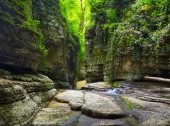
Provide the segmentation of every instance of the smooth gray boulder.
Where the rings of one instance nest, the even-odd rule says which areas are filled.
[[[102,96],[99,94],[92,93],[88,92],[79,91],[75,90],[67,90],[63,92],[58,94],[55,98],[57,101],[62,102],[69,103],[69,104],[73,110],[81,110],[83,114],[84,114],[88,115],[92,117],[103,118],[113,118],[122,117],[126,115],[119,105],[116,102],[114,98],[112,98],[112,100],[106,97]]]
[[[116,102],[117,101],[111,100],[109,98],[102,96],[100,96],[100,95],[88,92],[86,92],[85,95],[85,104],[83,105],[81,110],[83,114],[85,114],[93,117],[102,118],[113,118],[122,117],[126,115],[124,112]]]
[[[73,90],[67,90],[63,92],[58,94],[55,98],[57,101],[62,102],[69,103],[69,104],[71,107],[71,109],[76,110],[81,110],[82,105],[83,107],[84,101],[84,96],[83,91]]]

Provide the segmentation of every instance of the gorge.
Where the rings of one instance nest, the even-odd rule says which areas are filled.
[[[170,0],[68,0],[0,0],[0,126],[84,126],[170,126]]]

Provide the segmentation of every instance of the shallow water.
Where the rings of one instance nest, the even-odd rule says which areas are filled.
[[[137,91],[143,91],[145,92],[159,95],[161,97],[166,97],[170,98],[170,84],[165,83],[151,82],[126,82],[122,81],[120,82],[116,82],[116,86],[115,86],[111,89],[109,89],[102,93],[104,93],[104,94],[113,96],[118,95],[129,93],[131,93]]]
[[[137,122],[133,117],[129,117],[118,119],[101,119],[89,117],[85,115],[81,114],[81,112],[79,112],[73,111],[72,114],[68,120],[61,124],[59,125],[64,126],[137,126]]]
[[[110,95],[119,95],[123,93],[123,89],[119,88],[113,88],[115,89],[110,89],[105,92],[105,94]]]
[[[166,97],[166,96],[170,97],[170,85],[168,84],[163,83],[145,82],[125,82],[121,81],[123,82],[117,82],[117,87],[112,88],[104,90],[93,90],[95,91],[93,92],[100,93],[109,97],[110,98],[115,97],[119,97],[119,95],[128,93],[132,93],[136,91],[138,92],[143,91],[148,93],[149,92],[154,95],[155,91],[157,95],[158,94],[162,97]],[[111,126],[115,125],[116,126],[137,126],[138,124],[138,122],[134,117],[130,116],[130,115],[124,118],[114,119],[100,119],[89,117],[85,115],[81,114],[81,112],[79,111],[72,111],[72,113],[66,121],[60,124],[60,126],[101,126],[103,125],[107,126]],[[77,83],[77,89],[81,89],[84,85],[85,86],[86,81],[81,81]],[[161,91],[162,89],[162,93]]]

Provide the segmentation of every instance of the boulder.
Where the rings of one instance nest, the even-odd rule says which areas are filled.
[[[109,98],[102,96],[100,96],[100,95],[88,92],[86,92],[85,95],[85,102],[81,109],[82,113],[93,117],[102,118],[111,118],[109,119],[113,118],[122,117],[126,115],[124,111],[121,108],[116,102],[113,98],[113,100],[110,100]]]
[[[21,73],[15,74],[17,73],[9,72],[11,71],[0,70],[0,112],[1,110],[0,117],[0,125],[2,122],[2,124],[10,126],[17,125],[23,125],[28,123],[34,115],[39,109],[39,107],[41,107],[45,105],[45,103],[52,99],[56,94],[56,89],[54,89],[54,83],[49,78],[45,76],[40,74],[30,73],[25,74]]]
[[[44,125],[48,126],[46,125],[54,126],[58,125],[64,121],[68,119],[68,117],[71,113],[70,106],[69,108],[68,104],[63,103],[59,103],[55,101],[51,101],[48,107],[49,108],[44,108],[40,110],[40,111],[36,116],[32,123],[33,126],[46,126]]]
[[[139,124],[142,126],[166,126],[170,125],[170,108],[168,104],[159,103],[155,102],[145,101],[139,99],[131,96],[122,96],[124,103],[125,101],[126,109],[130,111],[129,112],[139,120]]]
[[[70,106],[66,103],[60,103],[54,100],[49,103],[49,105],[45,108],[40,110],[33,121],[30,125],[37,126],[59,126],[73,126],[71,125],[78,126],[116,126],[136,126],[137,122],[132,118],[130,117],[115,119],[100,119],[87,116],[78,111],[71,111]]]
[[[101,96],[98,94],[87,92],[80,91],[76,90],[67,90],[63,92],[58,94],[55,98],[56,100],[60,102],[64,102],[69,103],[69,104],[73,110],[81,110],[83,114],[85,114],[93,117],[102,118],[113,118],[122,117],[126,115],[119,105],[117,104],[115,99],[110,100],[109,98],[102,96]]]
[[[82,105],[83,107],[84,101],[84,96],[83,91],[69,90],[67,90],[63,92],[58,94],[55,98],[56,100],[60,102],[64,102],[69,103],[69,104],[73,110],[81,110]]]

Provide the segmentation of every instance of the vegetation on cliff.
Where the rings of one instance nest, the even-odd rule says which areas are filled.
[[[62,13],[65,18],[69,29],[67,30],[73,34],[78,37],[80,46],[79,57],[82,60],[84,60],[85,56],[85,32],[87,27],[89,27],[90,23],[90,6],[87,0],[60,0],[60,5]]]
[[[32,12],[32,1],[30,0],[23,0],[19,1],[15,0],[12,1],[8,0],[5,2],[0,2],[2,9],[0,11],[1,16],[0,19],[1,19],[5,22],[17,27],[21,27],[20,28],[29,30],[29,31],[34,33],[37,37],[38,38],[38,42],[34,42],[38,44],[37,45],[43,56],[45,56],[47,55],[47,51],[44,45],[44,39],[43,35],[40,30],[39,27],[40,21],[36,20],[33,19]]]
[[[60,0],[60,4],[62,12],[67,22],[70,31],[79,38],[80,44],[81,52],[79,56],[85,58],[85,50],[92,50],[93,60],[99,64],[103,64],[107,61],[108,65],[104,67],[109,68],[105,71],[111,71],[107,73],[112,79],[115,75],[117,70],[115,69],[119,69],[122,65],[123,60],[122,60],[125,55],[129,55],[131,60],[136,63],[141,61],[141,59],[147,57],[149,62],[154,62],[150,60],[157,60],[155,59],[161,55],[169,54],[170,50],[169,40],[170,28],[170,4],[169,0],[113,0]],[[92,42],[90,49],[85,49],[85,33],[90,30],[93,31],[93,36],[92,41],[99,41],[97,42]],[[96,43],[103,43],[97,46],[105,46],[101,49],[94,45],[92,45]],[[155,71],[159,73],[159,70],[156,65]],[[135,72],[140,73],[137,69]],[[150,67],[146,63],[145,66]],[[164,72],[168,72],[165,69]]]
[[[48,52],[48,51],[45,46],[44,44],[45,40],[44,42],[44,37],[42,33],[39,28],[40,22],[41,21],[33,19],[32,8],[32,1],[28,0],[22,1],[17,1],[15,0],[15,2],[19,5],[16,5],[23,8],[23,12],[22,12],[26,18],[24,24],[23,22],[22,27],[24,27],[30,30],[35,32],[35,34],[36,32],[39,38],[38,46],[39,48],[42,52],[44,56],[46,56]]]
[[[86,28],[95,23],[92,21],[100,21],[102,24],[104,29],[109,29],[110,33],[112,33],[113,38],[112,38],[114,42],[119,40],[118,44],[122,43],[125,45],[131,45],[136,46],[138,43],[139,47],[141,45],[146,48],[148,47],[152,47],[151,51],[158,51],[161,44],[165,44],[167,43],[166,39],[168,35],[169,31],[169,18],[170,4],[169,0],[156,0],[158,1],[150,0],[94,0],[65,0],[61,0],[60,5],[62,9],[62,12],[66,19],[69,27],[70,32],[72,32],[80,38],[82,48],[84,48],[84,35]],[[119,36],[117,40],[117,35]],[[163,50],[168,50],[164,48]],[[83,21],[83,26],[82,24]]]

